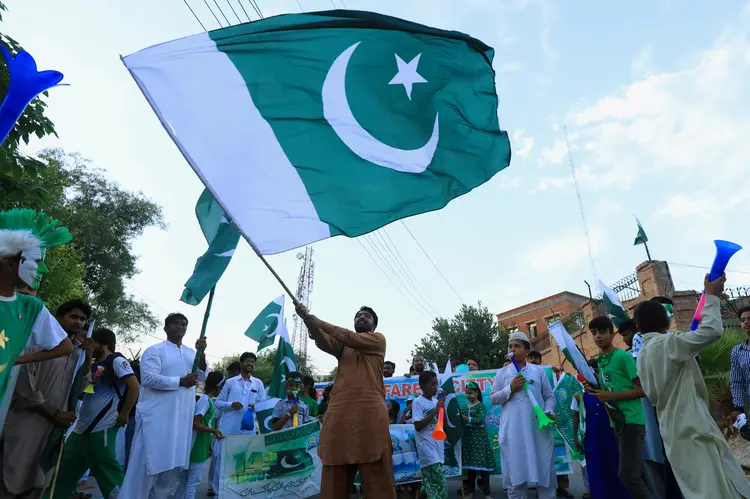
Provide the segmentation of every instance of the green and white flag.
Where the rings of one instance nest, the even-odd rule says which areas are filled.
[[[259,431],[264,434],[273,432],[273,426],[271,421],[274,409],[280,398],[272,397],[274,398],[269,398],[255,404],[255,410]]]
[[[619,327],[625,321],[630,319],[629,315],[622,305],[619,297],[616,292],[609,288],[600,280],[599,283],[599,287],[603,294],[602,298],[605,305],[605,309],[607,313],[612,320],[616,327]]]
[[[443,208],[453,199],[481,185],[510,164],[510,145],[506,131],[500,131],[491,47],[463,33],[441,30],[383,15],[354,10],[282,15],[183,38],[144,49],[122,60],[189,164],[258,254],[275,254],[336,235],[359,236],[399,219]]]
[[[285,296],[281,295],[266,306],[253,321],[244,334],[259,343],[257,352],[273,344],[276,336],[281,333],[281,328],[284,323],[284,302]]]
[[[282,331],[280,337],[274,362],[274,367],[272,379],[267,391],[268,396],[281,398],[286,396],[286,375],[297,370],[295,355],[291,344],[286,326],[286,321],[284,321]]]
[[[271,417],[276,403],[281,399],[286,397],[286,375],[290,372],[297,371],[295,355],[291,343],[288,332],[286,320],[284,320],[278,334],[279,339],[276,356],[275,355],[273,375],[271,382],[266,391],[269,398],[262,402],[256,404],[255,408],[260,428],[261,433],[268,433],[273,431],[271,423]]]
[[[634,241],[634,245],[636,245],[645,244],[648,240],[648,238],[642,225],[637,217],[635,217],[637,224],[638,228],[638,232]]]
[[[196,207],[195,212],[205,238],[209,245],[207,251],[197,261],[192,275],[185,284],[185,288],[181,297],[181,301],[193,305],[198,305],[206,295],[216,284],[226,269],[239,242],[240,234],[236,227],[227,221],[224,213],[209,191],[205,189],[199,198]]]
[[[573,339],[559,320],[549,325],[549,331],[555,341],[565,357],[571,364],[584,378],[588,382],[594,386],[598,386],[598,382],[595,374],[593,370],[588,364],[586,359],[578,348]]]
[[[445,465],[450,467],[457,466],[461,457],[455,453],[460,449],[456,447],[463,435],[464,429],[463,421],[460,411],[458,400],[455,394],[453,373],[450,360],[448,360],[445,370],[441,376],[439,373],[440,388],[445,399],[444,410],[444,430],[446,434],[445,447],[446,451],[445,456]]]

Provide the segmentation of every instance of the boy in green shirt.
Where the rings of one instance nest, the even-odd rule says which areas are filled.
[[[203,471],[210,456],[211,443],[214,437],[218,440],[224,439],[222,432],[215,427],[215,409],[212,398],[218,396],[224,377],[220,371],[208,373],[204,386],[204,394],[200,396],[196,404],[193,423],[193,444],[191,452],[189,469],[183,471],[174,499],[195,499],[197,488],[202,480]]]
[[[302,379],[302,390],[299,397],[308,407],[309,411],[309,416],[316,419],[319,415],[317,399],[317,393],[315,387],[315,382],[313,376],[305,375]]]
[[[588,325],[600,353],[598,360],[600,389],[590,389],[589,393],[606,405],[612,424],[616,431],[619,448],[619,478],[633,499],[651,499],[651,495],[643,479],[643,459],[645,428],[645,417],[640,399],[646,395],[640,385],[635,359],[629,354],[613,345],[614,325],[608,316],[600,316],[593,319]]]

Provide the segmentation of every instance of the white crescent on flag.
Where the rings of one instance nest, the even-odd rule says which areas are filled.
[[[439,121],[436,113],[432,134],[427,143],[418,149],[408,150],[395,148],[381,142],[364,129],[353,115],[346,93],[346,72],[351,56],[361,42],[357,42],[341,53],[332,64],[326,76],[322,90],[322,98],[325,118],[338,136],[351,151],[361,158],[379,166],[406,173],[420,173],[426,170],[432,161],[439,139]]]

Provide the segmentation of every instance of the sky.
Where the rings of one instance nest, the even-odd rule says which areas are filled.
[[[432,316],[452,317],[463,304],[484,303],[494,314],[564,290],[588,295],[585,280],[594,285],[596,275],[609,285],[632,272],[646,257],[642,246],[633,247],[636,214],[647,232],[653,258],[669,261],[676,289],[701,289],[704,272],[714,255],[713,238],[750,244],[745,235],[750,190],[742,187],[750,154],[750,4],[733,0],[718,2],[654,0],[622,3],[586,1],[502,0],[446,0],[257,0],[264,16],[341,8],[374,11],[441,28],[463,31],[494,47],[500,126],[510,134],[513,156],[510,167],[440,211],[410,218],[405,222],[419,246],[399,221],[367,239],[332,238],[315,244],[315,282],[311,300],[311,311],[326,321],[351,328],[355,311],[365,303],[377,311],[388,344],[386,358],[397,363],[397,372],[406,372],[411,350],[431,329]],[[40,68],[63,71],[67,85],[50,91],[48,114],[60,136],[33,141],[25,150],[29,155],[49,146],[83,154],[125,189],[140,191],[163,207],[167,230],[149,229],[132,244],[141,272],[128,283],[127,291],[147,302],[160,319],[177,310],[191,319],[186,343],[198,338],[205,305],[192,307],[179,301],[183,286],[206,245],[194,215],[194,205],[203,188],[140,93],[119,58],[152,45],[204,31],[182,1],[8,0],[2,30],[20,42],[36,59]],[[283,291],[244,241],[218,285],[208,329],[209,361],[257,347],[242,334],[258,312]],[[300,265],[293,251],[267,258],[286,283],[295,288]],[[750,250],[735,256],[728,271],[728,286],[750,285]],[[336,364],[336,360],[308,345],[317,372],[326,375]],[[208,30],[219,27],[202,0],[187,0]],[[585,233],[565,140],[566,129],[589,234]],[[165,338],[160,329],[129,347],[135,351]],[[225,0],[218,0],[228,18],[234,17]],[[285,311],[291,329],[292,309]],[[379,262],[378,252],[390,262]],[[245,9],[256,19],[246,0]]]

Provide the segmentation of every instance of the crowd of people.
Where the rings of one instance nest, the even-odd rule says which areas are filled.
[[[263,383],[252,375],[257,357],[248,351],[224,372],[209,372],[205,357],[206,340],[200,337],[194,349],[182,344],[189,320],[179,312],[168,315],[163,324],[167,339],[146,349],[139,362],[130,361],[117,352],[117,337],[109,328],[90,328],[92,309],[85,301],[73,300],[60,305],[53,316],[35,296],[44,256],[31,245],[20,251],[0,238],[0,354],[5,355],[0,375],[12,364],[12,374],[5,373],[0,417],[4,422],[0,439],[0,499],[68,499],[87,495],[76,491],[77,484],[88,472],[95,478],[104,497],[127,499],[193,499],[207,465],[213,496],[218,494],[223,438],[229,435],[257,434],[254,406],[268,397]],[[707,389],[697,361],[702,349],[719,339],[724,331],[719,307],[725,276],[703,283],[706,296],[700,326],[694,331],[672,333],[672,302],[663,296],[638,304],[633,318],[616,328],[608,316],[594,317],[587,326],[600,352],[590,363],[596,374],[573,400],[575,446],[585,457],[583,471],[589,498],[750,498],[750,483],[709,411]],[[319,402],[312,377],[286,372],[286,396],[277,402],[270,421],[275,432],[318,419],[322,421],[318,453],[322,463],[320,498],[345,499],[353,492],[355,475],[359,474],[363,497],[387,499],[407,495],[444,499],[448,496],[443,443],[432,436],[445,401],[439,394],[438,374],[429,368],[422,355],[415,355],[406,377],[417,377],[421,393],[407,399],[405,411],[385,398],[384,379],[394,376],[396,364],[385,360],[386,337],[377,331],[378,317],[371,307],[363,307],[355,313],[353,330],[326,323],[297,303],[296,310],[318,348],[338,359],[337,375]],[[498,432],[503,487],[511,499],[527,498],[531,488],[539,498],[570,497],[564,477],[557,477],[552,428],[538,424],[544,418],[555,419],[556,398],[539,352],[534,352],[524,332],[509,335],[508,353],[514,360],[497,369],[489,396],[491,404],[503,407]],[[490,498],[490,475],[497,463],[485,430],[487,414],[479,385],[469,382],[465,388],[466,403],[461,409],[463,424],[462,466],[467,474],[459,493],[472,496],[478,487],[486,498]],[[413,424],[423,482],[417,486],[396,486],[389,424]],[[744,417],[750,378],[750,347],[743,341],[731,353],[732,421]],[[739,311],[741,326],[750,337],[750,308]],[[615,347],[614,338],[619,332],[629,346],[628,352]],[[124,438],[125,452],[118,456],[117,442]],[[479,370],[477,361],[467,359],[469,370]]]

